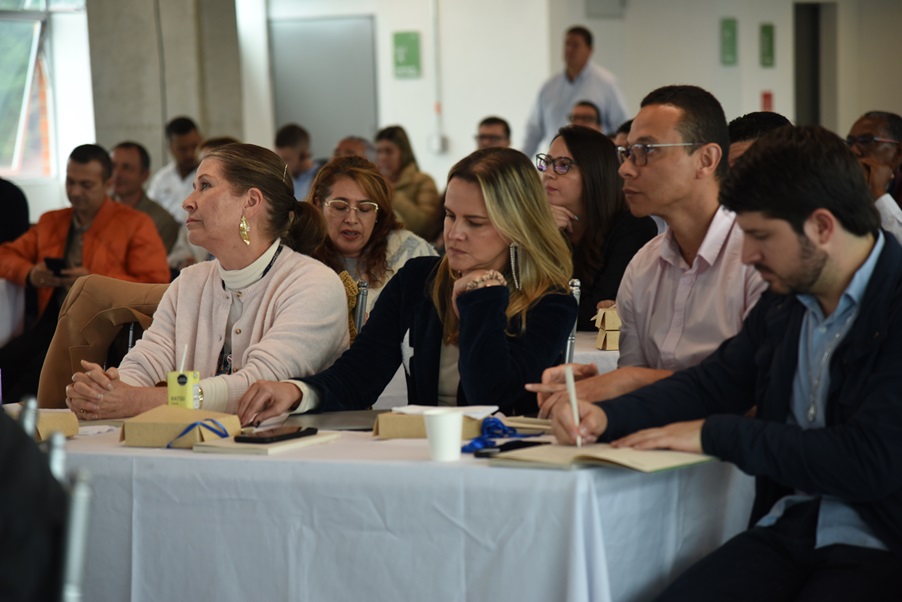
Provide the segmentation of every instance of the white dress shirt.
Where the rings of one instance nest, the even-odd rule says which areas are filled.
[[[880,215],[882,228],[892,235],[902,244],[902,210],[891,195],[889,193],[885,193],[875,201],[875,205]]]

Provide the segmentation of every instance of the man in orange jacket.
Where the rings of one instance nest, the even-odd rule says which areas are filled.
[[[169,282],[169,273],[165,249],[151,219],[145,214],[111,200],[107,195],[111,182],[112,165],[107,151],[98,145],[82,145],[73,150],[67,163],[66,192],[72,207],[45,213],[34,226],[16,240],[0,246],[0,277],[21,285],[33,286],[37,292],[39,317],[34,326],[0,350],[0,375],[4,403],[17,402],[21,396],[35,393],[44,356],[55,331],[59,309],[68,290],[78,277],[93,273],[136,282]]]

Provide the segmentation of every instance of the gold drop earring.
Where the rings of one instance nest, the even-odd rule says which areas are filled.
[[[250,245],[250,235],[249,233],[251,229],[250,225],[244,215],[242,215],[239,224],[239,233],[242,240],[246,245]]]

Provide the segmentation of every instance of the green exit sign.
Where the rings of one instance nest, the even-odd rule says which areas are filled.
[[[763,67],[774,67],[775,63],[775,32],[774,25],[769,23],[762,23],[760,27],[759,41],[760,45],[760,65]]]
[[[721,64],[727,66],[733,66],[738,64],[738,45],[737,22],[736,18],[725,18],[720,20],[720,46]]]
[[[393,49],[394,71],[396,78],[403,79],[419,78],[421,74],[420,43],[420,34],[417,32],[395,32],[393,38]]]

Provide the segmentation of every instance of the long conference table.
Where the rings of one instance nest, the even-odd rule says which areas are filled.
[[[129,448],[119,445],[117,431],[72,439],[68,445],[70,467],[89,471],[93,481],[93,500],[83,599],[95,601],[222,600],[276,600],[497,601],[502,600],[647,601],[689,565],[744,528],[753,494],[751,479],[726,463],[714,462],[651,475],[603,466],[570,470],[494,467],[467,454],[457,463],[430,462],[426,440],[377,440],[368,432],[343,432],[336,441],[270,456],[206,455],[183,450]]]

